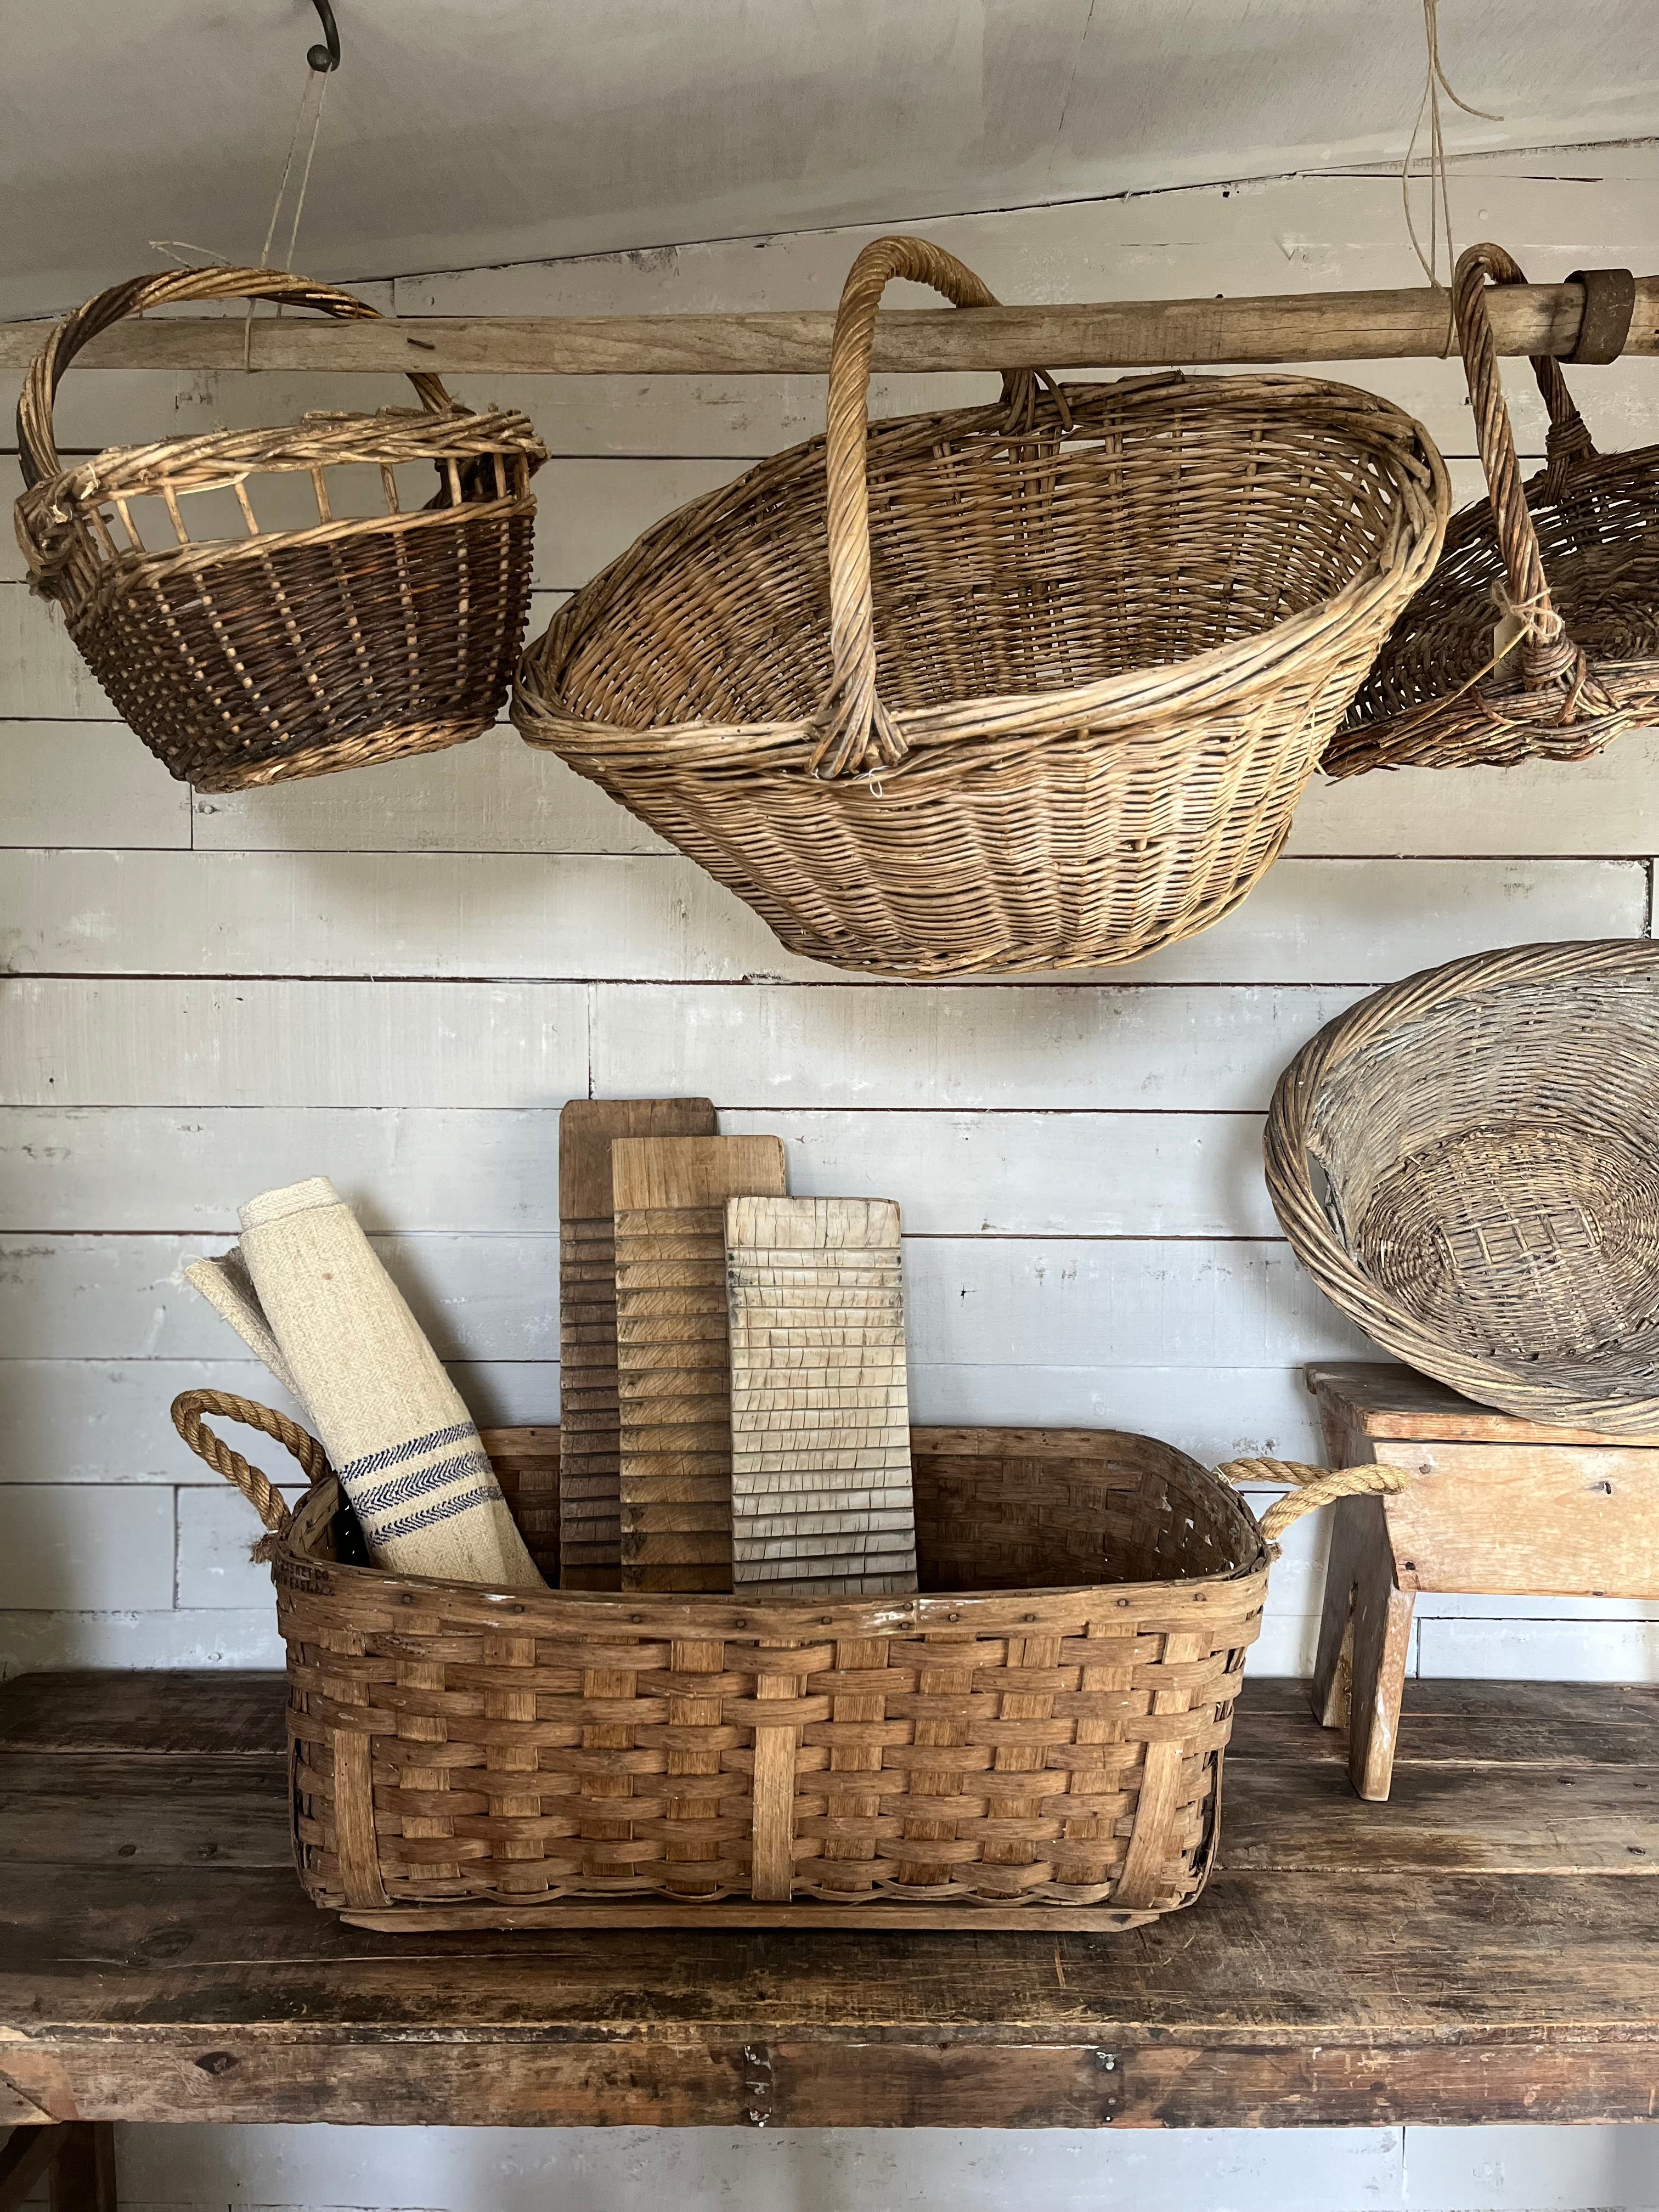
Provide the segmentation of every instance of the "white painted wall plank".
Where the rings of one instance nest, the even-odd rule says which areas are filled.
[[[748,908],[689,860],[674,857],[0,851],[0,961],[13,973],[653,980],[730,983],[757,975],[830,981],[838,971],[787,952]],[[1281,862],[1238,910],[1214,927],[1122,971],[1138,981],[1378,982],[1495,943],[1640,933],[1647,918],[1648,870],[1636,860],[1308,860]]]
[[[284,1649],[276,1631],[273,1604],[245,1610],[181,1612],[174,1609],[40,1610],[0,1610],[0,1680],[21,1673],[70,1669],[253,1668],[280,1671],[284,1665]]]
[[[251,1549],[265,1533],[258,1516],[244,1498],[225,1484],[211,1487],[183,1486],[175,1492],[177,1521],[175,1601],[179,1611],[235,1609],[251,1613],[274,1601],[270,1567],[251,1559]],[[305,1493],[304,1484],[278,1486],[291,1508]]]
[[[0,1486],[0,1607],[33,1611],[164,1608],[173,1604],[173,1515],[171,1492],[157,1488],[77,1486],[38,1483]]]
[[[123,725],[108,722],[0,720],[0,843],[18,847],[188,848],[191,842],[191,795]]]
[[[254,1189],[326,1171],[369,1225],[383,1230],[557,1232],[556,1124],[553,1110],[256,1108],[234,1109],[15,1108],[0,1118],[0,1231],[51,1230],[205,1231],[234,1234],[237,1204]],[[791,1188],[799,1195],[836,1196],[876,1179],[898,1201],[913,1235],[1267,1236],[1277,1234],[1261,1171],[1261,1117],[1253,1115],[884,1112],[726,1113],[728,1133],[778,1133],[787,1146]]]

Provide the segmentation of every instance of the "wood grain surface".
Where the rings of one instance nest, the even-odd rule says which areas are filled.
[[[916,1573],[899,1210],[896,1202],[871,1198],[735,1198],[727,1203],[725,1228],[732,1367],[732,1550],[733,1589],[811,1594],[873,1594],[915,1589]]]
[[[739,1194],[782,1195],[787,1189],[784,1145],[776,1136],[618,1139],[611,1149],[616,1237],[623,1589],[720,1592],[732,1588],[730,1370],[724,1241],[725,1202]]]
[[[713,1136],[719,1127],[715,1109],[708,1098],[571,1100],[561,1110],[559,1123],[561,1439],[559,1497],[562,1587],[615,1589],[620,1586],[619,1418],[617,1404],[615,1227],[611,1147],[615,1138]]]
[[[309,1906],[289,1866],[281,1677],[25,1676],[0,1689],[0,1810],[8,1910],[0,1928],[0,2094],[12,2118],[811,2126],[1381,2125],[1645,2118],[1659,2051],[1659,1989],[1653,1974],[1659,1690],[1475,1682],[1408,1683],[1392,1802],[1358,1802],[1299,1682],[1247,1682],[1229,1765],[1218,1869],[1191,1909],[1126,1936],[644,1930],[380,1935],[342,1925]]]

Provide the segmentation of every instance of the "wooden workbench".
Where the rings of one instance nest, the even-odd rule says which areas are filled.
[[[1659,2055],[1659,1689],[1412,1683],[1390,1802],[1363,1804],[1350,1791],[1340,1742],[1312,1719],[1302,1684],[1258,1682],[1247,1688],[1228,1764],[1220,1868],[1196,1906],[1119,1937],[1029,1934],[586,1933],[392,1937],[347,1929],[307,1903],[289,1864],[281,1682],[272,1676],[27,1676],[0,1691],[0,2124],[72,2120],[840,2125],[1353,2124],[1635,2119],[1654,2116]]]

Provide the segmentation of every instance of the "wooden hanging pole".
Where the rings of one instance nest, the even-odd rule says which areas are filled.
[[[1262,364],[1455,356],[1448,293],[1426,288],[1266,297],[884,312],[876,328],[873,368],[888,373],[980,371],[1027,365],[1057,369]],[[251,363],[255,369],[357,373],[422,370],[447,374],[827,374],[835,316],[827,311],[579,318],[398,318],[339,324],[286,319],[257,322],[252,332]],[[89,343],[76,366],[212,372],[244,367],[241,323],[183,318],[123,322]],[[1492,296],[1490,315],[1499,355],[1571,356],[1583,321],[1585,288],[1574,284],[1505,286]],[[1659,353],[1659,276],[1638,279],[1625,354]],[[38,322],[0,324],[0,369],[26,369],[48,328]]]

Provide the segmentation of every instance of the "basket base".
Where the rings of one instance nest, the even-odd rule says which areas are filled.
[[[869,1905],[769,1904],[737,1900],[701,1906],[620,1899],[535,1906],[487,1902],[445,1907],[414,1906],[340,1912],[343,1924],[386,1933],[426,1933],[482,1929],[696,1929],[708,1926],[874,1931],[884,1929],[977,1929],[1043,1935],[1051,1932],[1114,1934],[1149,1923],[1164,1916],[1156,1911],[1121,1911],[1105,1906],[1031,1906],[1005,1908],[969,1905],[917,1905],[884,1902]]]
[[[442,750],[477,738],[495,724],[492,717],[471,716],[465,719],[412,725],[402,724],[243,766],[229,763],[217,770],[179,778],[201,793],[214,794],[269,786],[284,781],[311,778]]]

